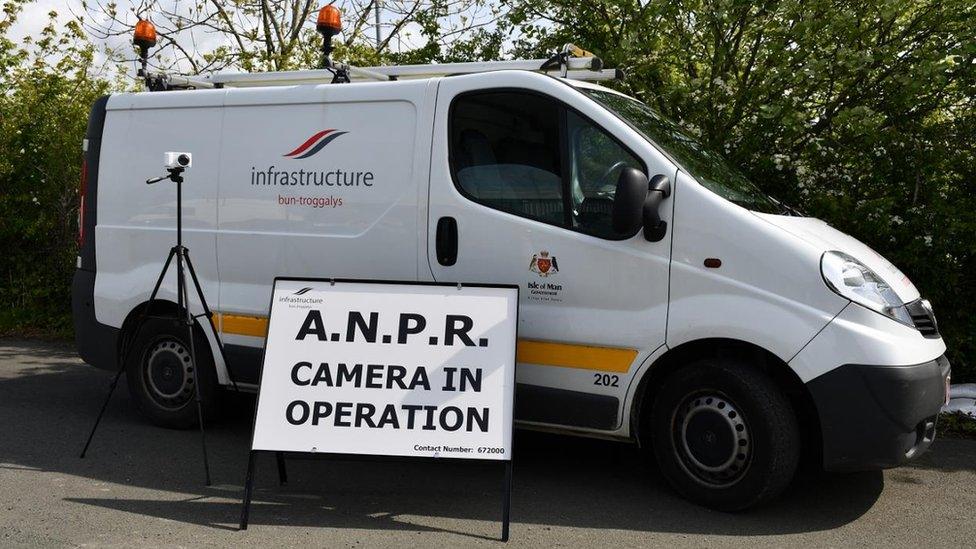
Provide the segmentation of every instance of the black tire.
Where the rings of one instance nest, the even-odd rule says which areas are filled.
[[[198,423],[194,383],[200,382],[201,401],[205,417],[211,412],[215,401],[217,385],[214,363],[208,342],[199,329],[194,329],[194,342],[197,366],[190,360],[188,335],[185,325],[173,320],[150,318],[144,324],[132,343],[126,362],[126,375],[129,392],[141,412],[154,424],[168,428],[183,429],[195,427]]]
[[[698,504],[722,511],[739,511],[767,502],[782,493],[794,477],[800,457],[800,432],[795,413],[788,399],[772,380],[758,370],[739,360],[711,358],[697,361],[671,374],[663,383],[652,407],[650,420],[651,444],[663,475],[682,496]]]

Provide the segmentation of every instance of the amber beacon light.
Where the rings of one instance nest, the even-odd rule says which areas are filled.
[[[317,30],[324,35],[334,36],[340,32],[342,28],[341,21],[341,11],[333,5],[327,5],[319,10],[317,20]]]
[[[148,53],[149,49],[155,46],[157,42],[157,38],[155,26],[149,21],[140,19],[135,26],[134,33],[133,44],[139,48],[140,66],[138,77],[146,77],[147,73]]]
[[[133,43],[138,47],[147,49],[156,45],[157,39],[155,26],[149,20],[139,20],[135,26]]]
[[[321,34],[323,39],[322,51],[323,55],[322,63],[323,67],[327,67],[331,66],[332,38],[340,32],[342,28],[341,19],[341,11],[332,4],[323,7],[319,10],[316,25],[317,32]]]

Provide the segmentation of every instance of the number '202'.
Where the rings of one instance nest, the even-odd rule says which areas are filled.
[[[619,379],[618,375],[602,374],[594,374],[594,385],[603,386],[618,387]]]

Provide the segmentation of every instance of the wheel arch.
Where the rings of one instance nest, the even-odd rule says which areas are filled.
[[[122,354],[130,343],[135,335],[135,326],[143,312],[148,315],[163,314],[176,314],[180,310],[178,304],[169,300],[157,299],[153,301],[144,301],[132,308],[123,321],[119,329],[118,348],[118,360],[121,362],[123,358]]]
[[[630,408],[629,422],[631,435],[642,448],[650,443],[646,438],[650,430],[647,424],[647,411],[652,405],[664,380],[683,365],[699,359],[717,356],[734,356],[769,376],[787,396],[797,416],[801,431],[803,455],[819,464],[822,459],[822,442],[819,416],[808,388],[786,362],[767,350],[753,343],[729,338],[706,338],[687,342],[665,352],[650,365],[638,381]]]
[[[164,299],[157,299],[153,301],[145,301],[138,304],[127,314],[120,327],[116,353],[118,364],[123,364],[123,354],[127,345],[132,342],[132,338],[136,335],[135,326],[144,310],[148,315],[174,315],[181,312],[179,305],[172,301]],[[226,366],[221,358],[220,350],[208,330],[204,330],[199,318],[194,317],[194,329],[195,335],[204,337],[209,344],[212,358],[219,382],[229,378]]]

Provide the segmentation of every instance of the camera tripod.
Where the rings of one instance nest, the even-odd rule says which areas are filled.
[[[192,375],[204,463],[206,485],[211,486],[211,480],[204,424],[199,371],[200,365],[197,360],[193,328],[196,318],[205,317],[215,340],[224,364],[228,364],[220,337],[213,323],[213,315],[206,300],[194,268],[189,256],[189,250],[183,245],[182,234],[182,189],[184,166],[167,167],[168,175],[150,179],[145,182],[151,184],[167,179],[177,184],[177,242],[169,251],[146,306],[141,310],[132,330],[132,335],[122,342],[119,366],[105,399],[80,456],[84,458],[119,380],[126,368],[132,344],[136,339],[157,300],[158,293],[166,274],[174,260],[176,264],[177,300],[177,310],[170,316],[160,316],[155,315],[151,317],[175,320],[186,327],[192,371]],[[189,273],[199,301],[204,311],[201,315],[193,315],[190,310],[190,305],[187,273]],[[235,390],[239,390],[232,376],[231,382]]]

